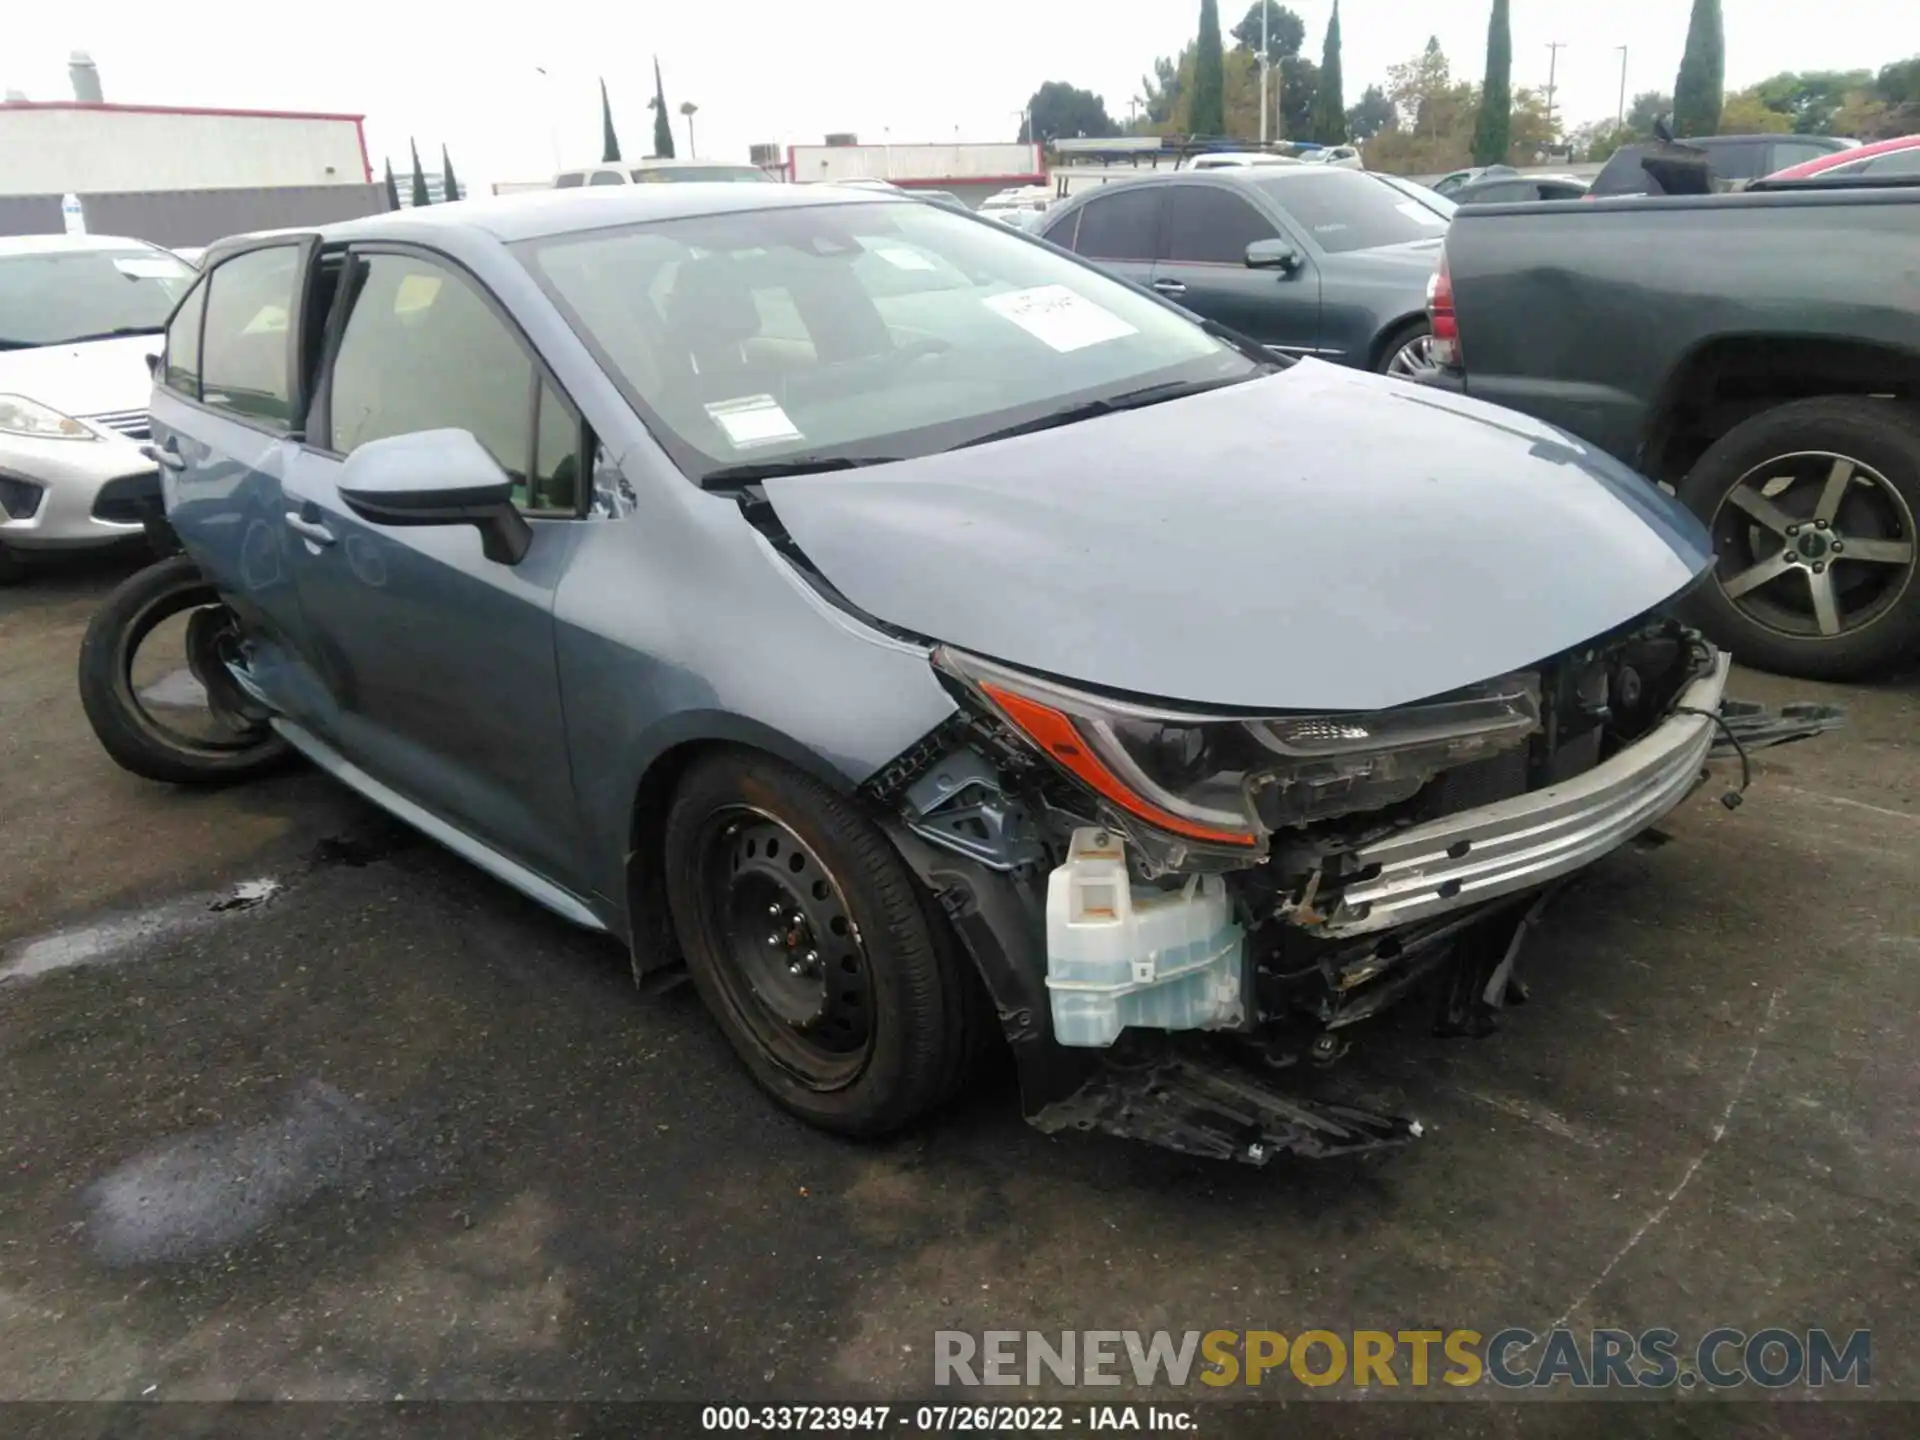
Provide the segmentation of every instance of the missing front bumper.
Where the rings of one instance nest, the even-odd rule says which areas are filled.
[[[1702,780],[1731,663],[1725,652],[1716,652],[1711,670],[1686,688],[1670,718],[1621,753],[1571,780],[1404,830],[1356,849],[1350,858],[1363,878],[1349,882],[1317,931],[1334,938],[1376,932],[1542,885],[1601,858],[1672,810]]]

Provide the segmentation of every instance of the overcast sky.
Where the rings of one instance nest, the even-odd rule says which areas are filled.
[[[433,7],[399,0],[340,0],[301,10],[230,0],[171,5],[142,0],[87,0],[76,6],[14,0],[0,41],[0,85],[39,100],[69,98],[66,57],[76,47],[94,55],[109,102],[363,112],[376,175],[384,155],[404,169],[410,135],[433,166],[444,140],[466,185],[549,175],[557,149],[568,165],[599,158],[598,75],[605,74],[625,154],[649,153],[653,53],[659,54],[681,155],[688,153],[680,102],[695,101],[698,154],[744,160],[750,142],[816,143],[827,130],[855,130],[864,141],[1012,140],[1023,100],[1044,80],[1059,79],[1096,91],[1120,119],[1156,54],[1175,54],[1197,28],[1198,0],[989,0],[921,6],[890,0],[741,1],[615,5],[581,0]],[[1689,0],[1512,0],[1515,87],[1545,85],[1551,41],[1560,41],[1557,109],[1572,123],[1610,116],[1617,105],[1622,44],[1628,47],[1627,90],[1671,89],[1684,38]],[[1914,0],[1834,0],[1816,9],[1779,0],[1724,0],[1729,90],[1784,69],[1877,67],[1920,46]],[[1342,12],[1347,103],[1436,33],[1459,75],[1481,75],[1489,0],[1345,0]],[[1302,0],[1309,54],[1317,59],[1332,0]],[[1224,0],[1223,25],[1236,24],[1247,0]]]

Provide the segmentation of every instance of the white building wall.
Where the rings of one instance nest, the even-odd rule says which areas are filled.
[[[880,179],[900,183],[952,181],[1020,180],[1045,174],[1039,146],[1019,143],[826,146],[820,145],[794,146],[791,151],[792,179],[799,183],[818,183],[857,179]]]
[[[106,106],[0,104],[0,195],[16,195],[290,186],[366,184],[368,176],[359,120],[348,116],[304,116],[182,111]]]

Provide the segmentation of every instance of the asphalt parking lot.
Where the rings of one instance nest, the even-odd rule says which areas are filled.
[[[1402,1011],[1351,1061],[1353,1082],[1427,1126],[1419,1144],[1389,1155],[1255,1171],[1206,1165],[1119,1141],[1044,1137],[1021,1124],[1010,1073],[999,1067],[936,1124],[882,1145],[856,1146],[814,1134],[761,1100],[688,990],[640,996],[617,947],[571,929],[311,772],[224,792],[180,793],[120,773],[95,744],[75,697],[72,665],[87,615],[125,567],[68,564],[0,600],[0,1397],[757,1399],[927,1396],[935,1330],[1500,1327],[1872,1328],[1874,1393],[1920,1399],[1920,677],[1846,690],[1741,674],[1733,692],[1749,699],[1839,698],[1852,708],[1847,732],[1759,755],[1748,803],[1731,813],[1702,792],[1670,823],[1671,843],[1618,853],[1557,907],[1527,962],[1533,997],[1490,1039],[1439,1041]]]

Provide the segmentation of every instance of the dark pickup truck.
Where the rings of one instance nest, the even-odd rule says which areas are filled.
[[[1687,598],[1693,620],[1740,659],[1765,669],[1814,678],[1859,678],[1920,652],[1920,579],[1916,579],[1916,515],[1920,515],[1920,186],[1798,182],[1791,190],[1470,207],[1454,218],[1430,291],[1437,372],[1423,380],[1554,423],[1671,489],[1710,526],[1719,560],[1714,577]]]

